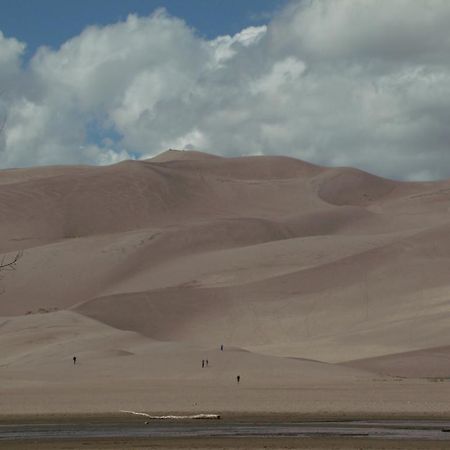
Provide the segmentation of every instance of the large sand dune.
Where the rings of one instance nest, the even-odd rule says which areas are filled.
[[[0,171],[0,252],[7,262],[19,251],[24,251],[14,270],[0,272],[0,366],[13,391],[25,384],[30,393],[36,383],[51,383],[62,377],[67,383],[92,383],[96,373],[98,382],[109,380],[114,385],[132,379],[139,391],[143,378],[228,384],[239,370],[266,386],[306,384],[319,379],[337,386],[343,380],[369,380],[380,375],[411,377],[441,377],[450,372],[450,361],[439,348],[450,343],[450,181],[410,183],[388,180],[351,168],[324,168],[286,157],[225,158],[196,152],[171,150],[147,161],[128,161],[106,167],[62,166]],[[73,353],[80,354],[85,365],[75,380],[70,362]],[[198,361],[208,353],[215,364],[207,374],[198,370]],[[221,342],[228,348],[247,350],[228,353],[229,363],[217,350]],[[160,399],[162,410],[169,404]]]

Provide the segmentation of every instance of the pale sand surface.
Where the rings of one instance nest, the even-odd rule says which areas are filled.
[[[284,157],[221,158],[194,152],[170,151],[150,161],[128,161],[105,167],[49,167],[0,171],[0,257],[7,262],[20,250],[24,251],[14,270],[0,272],[0,415],[17,414],[117,413],[121,409],[154,412],[278,413],[325,415],[383,414],[449,416],[450,332],[450,182],[404,183],[384,179],[350,168],[327,168]],[[209,359],[209,367],[201,369],[201,359]]]
[[[262,355],[235,348],[209,348],[190,344],[153,341],[137,333],[118,330],[71,311],[58,312],[3,319],[0,343],[2,349],[0,414],[87,413],[117,413],[121,410],[152,412],[274,413],[321,414],[387,413],[427,415],[450,415],[450,379],[407,379],[386,377],[351,367],[302,359]],[[208,359],[209,367],[201,368],[201,359]],[[72,357],[75,353],[79,359],[73,366]],[[237,385],[236,374],[241,375],[241,382]]]

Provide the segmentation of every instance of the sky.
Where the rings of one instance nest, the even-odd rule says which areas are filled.
[[[86,26],[93,25],[102,26],[126,20],[129,14],[136,14],[140,16],[148,16],[159,8],[165,8],[168,14],[182,19],[202,37],[212,39],[219,35],[234,34],[251,25],[262,25],[276,12],[281,10],[289,0],[122,0],[0,0],[2,11],[0,22],[0,30],[7,36],[14,37],[27,44],[26,56],[30,58],[40,46],[48,46],[56,49],[67,40],[81,33]]]
[[[0,127],[0,168],[23,167],[54,164],[111,164],[126,159],[145,159],[170,148],[199,150],[225,156],[252,155],[286,155],[329,166],[353,166],[385,177],[409,180],[430,180],[450,177],[450,2],[446,0],[76,0],[0,0]]]

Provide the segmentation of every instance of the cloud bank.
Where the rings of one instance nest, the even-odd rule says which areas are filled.
[[[233,36],[219,36],[212,40],[203,39],[183,21],[160,10],[148,17],[129,16],[126,21],[103,27],[89,27],[57,49],[40,48],[28,63],[22,59],[26,44],[0,34],[0,117],[8,118],[0,139],[0,168],[50,164],[106,164],[129,158],[144,158],[169,148],[191,148],[223,155],[260,154],[284,154],[326,165],[350,165],[388,177],[419,180],[450,177],[450,3],[446,0],[339,0],[310,0],[292,2],[265,26],[247,28]]]

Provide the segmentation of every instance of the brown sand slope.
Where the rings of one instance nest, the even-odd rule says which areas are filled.
[[[132,379],[161,380],[195,380],[199,377],[205,381],[213,379],[221,383],[235,383],[235,373],[241,373],[242,378],[252,379],[253,385],[269,382],[277,386],[277,379],[283,386],[289,379],[292,384],[297,382],[299,375],[306,380],[314,379],[317,383],[354,377],[364,379],[372,377],[367,372],[311,360],[281,358],[255,354],[238,348],[228,347],[222,353],[218,346],[212,348],[181,343],[150,340],[136,333],[118,330],[70,311],[61,311],[48,314],[39,314],[22,317],[0,318],[2,330],[0,340],[3,350],[2,367],[10,369],[11,373],[21,372],[31,365],[34,373],[29,373],[29,379],[35,382],[42,380],[58,381],[57,377],[52,376],[52,371],[72,378],[72,381],[89,381],[96,377],[114,380]],[[202,359],[209,359],[208,371],[200,371]],[[78,372],[73,372],[72,355],[77,355]],[[68,381],[60,378],[59,382]],[[264,368],[264,374],[260,371]]]
[[[0,252],[9,259],[20,249],[25,250],[15,270],[1,273],[0,315],[5,317],[70,309],[120,330],[135,332],[152,339],[214,347],[221,343],[269,355],[298,357],[337,362],[385,355],[447,345],[450,338],[449,279],[450,267],[450,223],[449,216],[450,182],[405,183],[388,180],[350,168],[327,169],[286,157],[223,158],[196,152],[172,151],[147,161],[129,161],[106,167],[54,167],[0,171]],[[51,322],[56,312],[43,315]]]
[[[341,417],[381,414],[442,416],[448,414],[448,398],[450,383],[421,380],[389,380],[355,368],[302,359],[284,358],[257,354],[226,346],[223,352],[217,347],[200,346],[181,342],[165,342],[155,341],[133,332],[120,331],[70,311],[61,311],[44,314],[0,318],[0,346],[2,353],[0,368],[1,389],[0,404],[0,416],[11,414],[111,413],[128,417],[122,411],[144,411],[158,414],[171,413],[219,413],[227,417],[234,413],[275,413],[294,414],[298,417]],[[207,359],[209,363],[207,367],[202,368],[201,361]],[[72,355],[77,355],[76,365],[72,361]],[[241,377],[240,383],[235,382],[238,373]]]
[[[44,314],[0,318],[0,330],[2,395],[0,399],[0,414],[59,412],[111,412],[118,413],[122,410],[185,411],[283,411],[284,393],[294,390],[299,394],[309,386],[329,388],[330,383],[337,386],[343,383],[356,382],[363,386],[373,378],[372,374],[356,369],[309,360],[281,358],[256,354],[227,346],[223,352],[217,347],[194,346],[187,343],[165,342],[151,340],[133,332],[120,331],[73,312],[60,311]],[[208,365],[202,369],[201,361],[208,359]],[[241,375],[241,385],[236,382],[237,374]],[[272,394],[265,394],[267,388],[275,390]],[[72,361],[73,354],[78,357],[75,365]],[[288,409],[296,408],[294,403]],[[236,390],[242,386],[243,391]]]
[[[218,159],[222,158],[218,156],[196,151],[182,151],[174,149],[170,149],[153,157],[147,160],[148,161],[157,163],[161,162],[176,161],[181,161],[192,160],[196,161]]]
[[[370,371],[382,375],[386,375],[396,377],[417,377],[439,379],[439,378],[446,379],[449,377],[450,369],[450,347],[446,346],[389,355],[346,362],[342,364],[348,367],[352,367]]]

